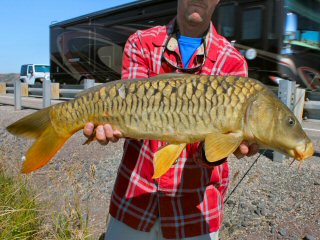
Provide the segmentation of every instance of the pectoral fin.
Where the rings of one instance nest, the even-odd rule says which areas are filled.
[[[243,137],[241,133],[212,133],[205,138],[205,153],[206,157],[209,162],[215,162],[227,157],[233,153],[238,147],[243,140]]]
[[[178,158],[183,150],[186,146],[185,142],[182,144],[172,144],[168,145],[157,151],[154,155],[153,163],[154,165],[154,174],[152,178],[158,178],[165,174]]]

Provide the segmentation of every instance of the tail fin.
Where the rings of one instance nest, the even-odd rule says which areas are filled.
[[[7,129],[10,133],[14,135],[21,136],[29,138],[38,138],[44,131],[47,127],[51,120],[50,119],[50,108],[44,108],[19,120],[7,127]]]
[[[25,161],[23,164],[22,173],[29,173],[43,166],[56,154],[66,141],[71,135],[62,137],[58,135],[51,123],[49,111],[50,111],[50,108],[46,108],[27,116],[16,122],[7,127],[7,130],[14,135],[22,136],[30,138],[36,138],[36,140],[27,152]]]

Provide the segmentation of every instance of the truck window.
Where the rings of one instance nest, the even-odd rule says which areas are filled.
[[[33,73],[33,69],[32,66],[28,66],[28,73]]]
[[[27,74],[27,65],[22,65],[20,75],[22,76],[26,76]]]
[[[50,67],[45,65],[35,65],[35,71],[38,72],[50,72]]]

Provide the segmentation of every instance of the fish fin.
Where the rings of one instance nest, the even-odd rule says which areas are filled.
[[[206,157],[209,162],[215,162],[227,157],[233,153],[238,147],[243,140],[243,137],[241,133],[213,133],[208,135],[207,135],[205,139],[205,153]]]
[[[52,125],[50,123],[40,137],[35,141],[26,154],[26,159],[23,164],[22,173],[29,173],[35,170],[40,168],[49,162],[52,157],[57,153],[66,141],[71,135],[69,136],[62,137],[58,135]]]
[[[29,138],[38,138],[43,132],[47,127],[48,123],[51,121],[50,118],[50,108],[44,108],[21,119],[15,122],[7,127],[7,131],[14,135]]]
[[[182,144],[170,144],[157,151],[154,155],[153,163],[154,165],[154,172],[153,179],[158,178],[165,174],[178,158],[183,150],[186,146],[186,142]]]
[[[64,136],[58,135],[53,126],[51,122],[50,115],[50,107],[48,108],[42,109],[21,119],[7,127],[7,129],[11,134],[25,137],[30,138],[35,138],[36,140],[27,152],[25,157],[27,158],[23,164],[22,172],[27,173],[31,172],[45,165],[54,155],[62,146],[65,142],[71,135]]]

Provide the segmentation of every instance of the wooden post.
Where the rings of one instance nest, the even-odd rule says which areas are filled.
[[[51,104],[51,81],[49,80],[44,80],[42,84],[43,88],[43,108],[49,107]]]
[[[6,84],[7,83],[4,82],[0,83],[0,94],[6,94]]]
[[[14,82],[14,100],[15,110],[21,110],[22,108],[22,104],[21,87],[21,83],[20,79],[19,79]]]
[[[51,99],[59,99],[60,97],[60,84],[58,83],[51,83]]]
[[[28,83],[21,83],[21,91],[22,97],[28,97],[28,92],[29,94],[28,89]]]

